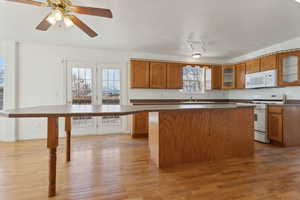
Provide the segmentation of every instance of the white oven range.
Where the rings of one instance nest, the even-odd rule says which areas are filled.
[[[275,98],[267,99],[260,98],[247,103],[237,103],[240,104],[246,104],[255,105],[254,114],[254,130],[255,128],[254,137],[255,141],[261,142],[264,143],[270,143],[270,141],[268,138],[268,105],[277,104],[284,104],[286,100],[286,96],[281,94],[280,99],[278,95],[273,95],[271,96]]]

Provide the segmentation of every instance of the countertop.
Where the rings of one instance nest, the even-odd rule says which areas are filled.
[[[162,105],[140,106],[136,106],[114,105],[62,105],[44,106],[25,108],[16,109],[12,110],[5,110],[0,112],[0,115],[5,117],[14,118],[52,117],[64,117],[87,116],[96,116],[127,115],[142,112],[157,112],[161,111],[184,110],[207,109],[230,109],[244,107],[255,107],[250,105],[224,104],[204,104],[200,105]]]
[[[177,101],[169,102],[162,102],[164,101],[160,102],[158,101],[156,102],[135,102],[131,104],[136,105],[193,105],[210,104],[229,104],[229,102],[221,102],[205,101],[190,101],[186,100],[188,101],[181,101],[175,102]]]

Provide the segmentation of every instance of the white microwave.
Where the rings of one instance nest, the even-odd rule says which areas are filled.
[[[259,88],[276,87],[277,85],[277,70],[268,70],[270,71],[259,72],[250,74],[246,74],[246,84],[245,82],[246,88]]]

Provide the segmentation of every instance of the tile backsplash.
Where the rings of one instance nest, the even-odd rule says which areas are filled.
[[[130,100],[131,99],[190,99],[191,97],[197,99],[226,99],[227,97],[227,91],[218,90],[212,91],[208,91],[204,93],[188,93],[182,92],[179,90],[174,90],[154,89],[129,89],[128,95]]]
[[[274,94],[283,95],[287,95],[287,99],[295,100],[296,99],[300,99],[300,86],[294,86],[296,87],[291,87],[273,88],[253,89],[233,90],[229,90],[227,96],[227,98],[232,99],[251,99],[255,96],[261,96]]]
[[[254,89],[230,90],[220,90],[208,91],[204,93],[186,93],[179,90],[174,90],[152,89],[129,89],[128,96],[129,94],[129,99],[190,99],[191,97],[195,99],[251,99],[257,96],[264,96],[276,94],[279,95],[287,95],[287,98],[291,100],[300,99],[300,86],[293,87],[272,88]]]

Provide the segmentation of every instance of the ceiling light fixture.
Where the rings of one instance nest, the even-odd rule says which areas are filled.
[[[192,51],[192,58],[195,59],[200,59],[202,56],[205,51],[206,53],[206,49],[204,48],[205,44],[202,40],[197,41],[193,40],[187,40],[187,42]]]
[[[53,10],[49,16],[48,16],[46,20],[52,25],[54,25],[57,23],[55,22],[61,21],[63,20],[65,25],[67,26],[65,27],[70,27],[74,25],[74,24],[69,15],[64,15],[61,11],[57,9],[58,10]]]
[[[47,23],[48,21],[51,25],[55,25],[56,23],[56,19],[54,15],[52,14],[48,16],[46,20],[47,20]]]
[[[57,9],[53,11],[53,14],[56,20],[57,21],[61,21],[63,19],[63,15],[61,11],[58,9]]]
[[[192,58],[195,59],[200,59],[202,55],[201,53],[197,52],[196,52],[192,54]]]
[[[300,0],[294,0],[298,3],[300,3]]]
[[[74,24],[70,18],[71,17],[67,15],[65,16],[64,17],[64,22],[66,26],[66,27],[70,27],[74,25]]]

